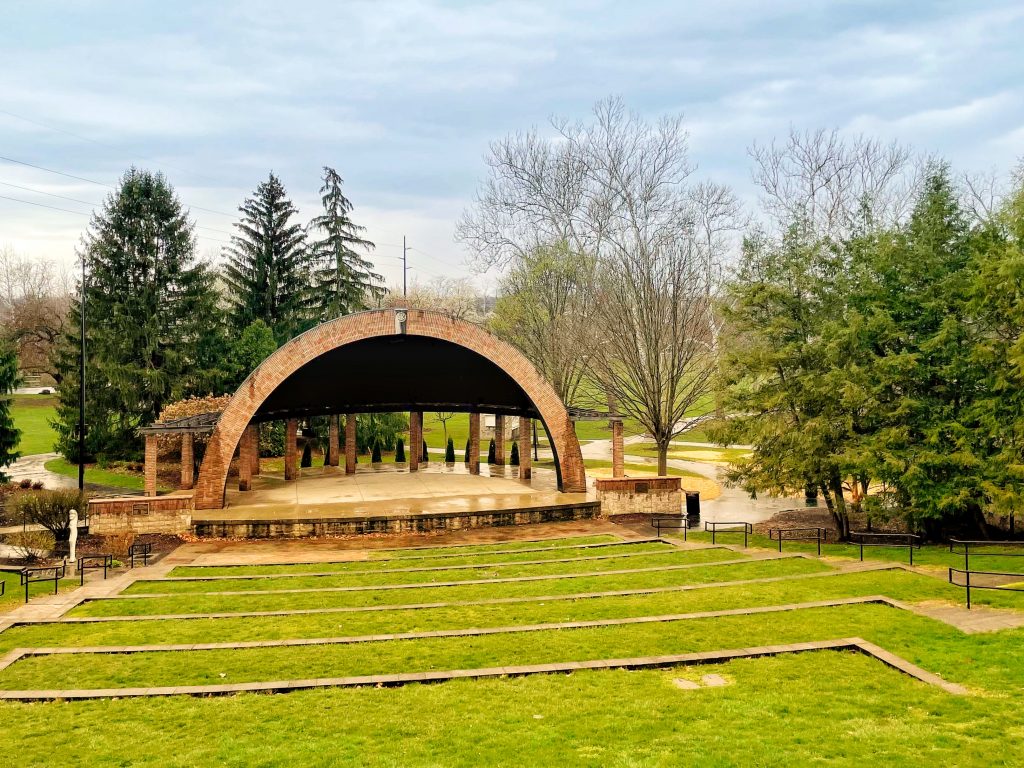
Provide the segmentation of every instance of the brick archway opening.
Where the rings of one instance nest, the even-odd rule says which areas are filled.
[[[586,491],[586,477],[580,448],[568,411],[550,384],[518,350],[477,326],[439,313],[412,309],[371,310],[331,320],[289,341],[260,364],[240,386],[223,412],[209,440],[194,491],[194,509],[221,509],[225,503],[228,469],[247,427],[254,422],[329,414],[408,410],[426,411],[449,410],[517,415],[540,419],[549,436],[560,491],[577,493]]]

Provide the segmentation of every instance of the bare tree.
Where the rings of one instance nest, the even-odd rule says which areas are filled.
[[[0,324],[4,338],[14,345],[18,353],[20,369],[29,373],[50,375],[58,384],[60,377],[53,360],[54,348],[65,331],[71,297],[70,282],[66,274],[49,261],[19,257],[8,246],[0,250]]]
[[[478,323],[483,321],[483,297],[468,278],[452,278],[438,277],[428,283],[413,282],[408,288],[407,294],[403,296],[401,290],[389,289],[378,304],[384,307],[398,307],[402,306],[439,312],[457,320]]]

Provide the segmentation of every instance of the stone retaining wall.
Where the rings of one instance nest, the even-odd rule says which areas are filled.
[[[683,506],[683,492],[681,486],[681,478],[676,476],[658,476],[656,477],[631,477],[596,479],[595,484],[602,512],[606,516],[633,514],[680,514]]]
[[[160,497],[119,497],[90,499],[88,511],[89,534],[106,535],[124,533],[157,533],[178,534],[190,532],[192,522],[192,494],[176,494]]]

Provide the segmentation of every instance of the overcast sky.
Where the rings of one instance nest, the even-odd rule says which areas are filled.
[[[164,170],[186,204],[230,214],[271,169],[280,176],[305,217],[315,213],[321,165],[335,166],[345,179],[357,220],[379,244],[375,259],[391,283],[399,280],[402,235],[409,237],[412,280],[467,274],[465,253],[453,240],[454,224],[483,176],[487,143],[513,131],[544,125],[551,114],[585,118],[596,100],[615,94],[645,116],[682,112],[687,118],[692,156],[703,175],[732,184],[743,197],[752,196],[746,147],[788,131],[823,127],[902,140],[920,151],[941,154],[961,170],[1009,170],[1024,153],[1024,2],[720,0],[712,2],[440,2],[264,1],[225,2],[55,2],[5,0],[0,8],[0,157],[0,196],[87,213],[108,192],[104,187],[8,162],[12,159],[111,185],[129,164]],[[0,241],[23,254],[69,262],[88,217],[0,198]],[[193,209],[201,252],[214,257],[231,230],[232,216]]]

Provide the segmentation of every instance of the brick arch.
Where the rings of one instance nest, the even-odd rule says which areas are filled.
[[[396,310],[374,310],[337,318],[315,327],[285,344],[260,364],[240,386],[223,412],[210,438],[194,490],[194,508],[199,509],[219,509],[224,505],[228,468],[245,429],[265,399],[293,373],[325,353],[356,341],[381,336],[395,335],[396,329]],[[580,447],[571,421],[563,403],[549,383],[518,350],[479,327],[435,312],[408,309],[405,335],[434,338],[464,347],[491,361],[517,382],[536,408],[550,436],[555,460],[559,469],[560,489],[567,492],[584,492],[587,486]]]

